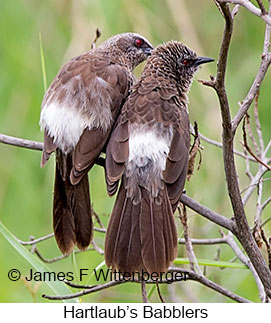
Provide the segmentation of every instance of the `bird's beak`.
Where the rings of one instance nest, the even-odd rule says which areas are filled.
[[[207,57],[197,57],[197,58],[194,63],[194,65],[199,66],[199,65],[211,62],[215,61],[214,60],[214,59]]]
[[[148,56],[150,56],[153,50],[153,48],[149,47],[145,47],[147,48],[143,48],[144,55],[145,54]]]

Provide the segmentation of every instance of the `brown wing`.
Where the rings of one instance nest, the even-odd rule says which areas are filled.
[[[128,94],[129,89],[133,80],[131,74],[124,68],[118,65],[112,64],[108,58],[98,56],[92,53],[87,53],[72,60],[64,66],[53,81],[44,98],[43,103],[43,107],[53,102],[57,102],[59,106],[71,106],[76,109],[82,118],[88,120],[88,124],[82,134],[77,144],[74,149],[73,158],[73,168],[71,172],[71,180],[72,184],[77,184],[85,173],[92,167],[95,159],[101,152],[106,142],[111,130],[112,125],[124,100]],[[43,151],[42,167],[49,158],[51,153],[57,148],[56,138],[50,138],[45,127],[44,153]],[[91,120],[92,127],[88,126]]]
[[[173,139],[172,140],[169,154],[168,155],[166,164],[166,168],[163,174],[163,177],[166,184],[169,197],[173,209],[173,213],[175,211],[181,195],[182,194],[186,178],[188,165],[189,153],[190,142],[189,131],[189,118],[186,110],[182,109],[180,111],[180,117],[178,121],[178,127],[174,129]]]
[[[167,82],[162,78],[157,77],[154,81],[151,77],[146,77],[142,82],[138,84],[138,95],[133,104],[133,108],[137,113],[141,119],[146,121],[150,124],[155,123],[161,123],[165,126],[171,125],[173,128],[173,135],[169,152],[166,163],[166,168],[163,174],[163,179],[166,184],[170,202],[172,206],[173,212],[175,211],[184,187],[187,173],[189,153],[190,144],[189,123],[189,117],[186,108],[186,103],[187,99],[185,95],[182,97],[173,84]]]
[[[71,174],[71,183],[76,184],[80,179],[92,166],[96,159],[103,150],[104,147],[111,132],[113,122],[116,118],[124,101],[128,94],[131,80],[126,70],[120,66],[114,65],[109,65],[102,71],[96,74],[110,85],[110,98],[111,96],[110,108],[112,116],[112,120],[111,125],[105,130],[100,127],[95,127],[90,130],[86,127],[78,143],[75,148],[73,156],[73,168]]]
[[[55,151],[57,147],[54,143],[52,138],[48,135],[48,132],[45,128],[44,135],[44,145],[42,155],[41,163],[41,167],[44,167],[48,160],[49,160],[51,153]]]
[[[129,156],[129,124],[145,124],[149,127],[162,125],[164,127],[173,126],[174,133],[170,149],[164,174],[164,180],[168,188],[170,200],[173,206],[181,195],[186,177],[188,156],[189,152],[189,118],[184,105],[179,102],[177,98],[178,94],[173,86],[164,83],[158,78],[154,80],[147,77],[134,86],[133,92],[129,97],[122,109],[122,112],[118,120],[117,125],[111,136],[107,147],[106,156],[106,168],[107,188],[109,195],[113,195],[117,189],[118,182],[124,171],[124,165]]]
[[[129,128],[129,123],[128,119],[121,123],[121,117],[120,117],[107,145],[106,150],[106,174],[107,190],[109,195],[112,196],[116,192],[119,180],[123,174],[125,162],[128,160],[129,154]],[[125,103],[124,109],[126,105]]]

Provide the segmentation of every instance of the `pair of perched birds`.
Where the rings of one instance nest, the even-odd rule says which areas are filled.
[[[56,240],[62,253],[69,254],[76,244],[80,250],[85,250],[92,241],[93,233],[88,177],[88,173],[101,153],[106,152],[105,174],[108,194],[111,196],[117,192],[119,181],[120,186],[107,230],[105,244],[105,258],[107,266],[123,271],[130,272],[145,270],[149,272],[165,272],[176,257],[178,238],[173,215],[183,190],[187,172],[190,142],[187,94],[195,72],[201,64],[214,61],[206,57],[199,57],[191,50],[179,42],[172,41],[154,48],[142,35],[132,33],[124,33],[111,37],[95,49],[70,60],[60,71],[49,87],[43,99],[40,121],[41,126],[44,131],[44,146],[41,165],[45,165],[53,151],[56,156],[56,161],[53,212],[53,223]],[[132,72],[135,67],[148,58],[140,79],[136,82]]]

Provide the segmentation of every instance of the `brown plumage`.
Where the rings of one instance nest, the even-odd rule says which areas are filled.
[[[212,61],[208,58],[198,57],[195,53],[179,42],[170,42],[156,48],[148,60],[140,80],[134,88],[123,108],[119,117],[115,128],[110,137],[106,151],[106,177],[108,193],[112,195],[116,192],[119,180],[121,180],[120,188],[108,226],[105,245],[105,259],[107,265],[127,272],[146,270],[150,272],[165,272],[177,254],[177,233],[173,215],[183,190],[187,172],[190,142],[189,133],[189,119],[187,109],[187,93],[191,84],[193,76],[200,64]]]
[[[56,163],[53,210],[53,223],[56,240],[62,253],[67,254],[71,252],[75,244],[81,249],[86,249],[91,241],[92,237],[92,225],[88,178],[88,172],[94,164],[95,160],[103,150],[115,120],[134,80],[132,70],[150,54],[152,47],[149,42],[140,35],[132,33],[124,33],[112,37],[99,46],[96,50],[88,52],[69,61],[60,71],[51,84],[43,99],[40,121],[41,126],[44,131],[44,146],[41,164],[44,167],[52,152],[56,151]]]

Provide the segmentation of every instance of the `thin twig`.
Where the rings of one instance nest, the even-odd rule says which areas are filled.
[[[43,262],[48,263],[53,263],[59,261],[68,257],[70,256],[68,255],[61,255],[53,258],[47,259],[49,258],[44,258],[41,254],[39,250],[34,245],[33,251]],[[93,248],[89,248],[83,251],[81,250],[76,250],[75,253],[76,254],[82,253],[83,252],[96,250]]]
[[[191,238],[190,240],[192,244],[199,245],[208,245],[225,244],[226,242],[227,241],[223,238],[204,239],[195,239]],[[180,238],[179,240],[179,244],[185,244],[185,240],[184,238]]]
[[[123,280],[119,281],[110,281],[110,282],[94,286],[92,287],[94,288],[87,289],[77,293],[67,295],[51,296],[43,294],[42,297],[47,299],[54,300],[60,300],[71,299],[79,297],[95,292],[102,290],[107,289],[114,286],[126,283],[128,281]]]
[[[261,10],[262,15],[266,15],[267,13],[267,12],[261,0],[256,0]]]
[[[203,216],[209,220],[233,232],[234,233],[236,229],[234,221],[225,217],[220,214],[217,213],[203,205],[184,194],[183,193],[180,199],[180,202],[183,203],[190,208],[199,214]]]
[[[156,285],[158,296],[161,302],[164,303],[165,303],[164,299],[163,299],[159,284],[157,282]]]
[[[186,275],[186,280],[191,280],[196,281],[217,292],[237,302],[244,303],[249,303],[250,301],[230,291],[210,280],[204,277],[189,270],[181,268],[175,267],[170,267],[168,271],[171,272],[175,272],[182,273]],[[82,291],[68,295],[52,296],[47,295],[43,294],[42,297],[52,300],[58,300],[71,299],[83,296],[92,293],[105,289],[110,288],[114,286],[128,282],[129,281],[123,280],[116,281],[110,281],[110,282],[98,285],[90,286]],[[168,284],[168,280],[159,281],[159,284]],[[156,283],[156,281],[147,280],[146,284],[150,283],[151,284]],[[129,283],[142,283],[138,280]]]
[[[271,271],[271,245],[270,240],[268,241],[265,235],[263,228],[261,228],[261,235],[264,242],[266,246],[268,257],[269,268]]]
[[[37,150],[42,151],[43,149],[43,143],[41,142],[32,141],[24,139],[14,137],[2,134],[0,134],[0,143],[2,143],[18,147],[25,148],[33,150]],[[104,158],[100,157],[95,160],[95,163],[100,166],[104,167],[105,163],[105,162]]]
[[[92,209],[92,213],[94,216],[97,222],[102,229],[106,230],[101,220],[100,219],[99,215],[93,210],[93,207]]]
[[[271,167],[268,165],[257,156],[252,150],[249,146],[247,142],[246,132],[246,128],[245,127],[247,118],[246,116],[243,120],[243,128],[242,126],[243,132],[243,138],[244,142],[243,144],[246,149],[255,160],[259,163],[265,167],[270,171],[271,169]]]
[[[263,15],[261,9],[258,8],[254,5],[248,0],[218,0],[219,3],[223,4],[227,3],[238,4],[244,7],[254,14],[255,15],[259,17],[267,23],[265,24],[271,24],[271,17],[268,15]]]
[[[268,197],[264,203],[262,203],[262,209],[264,209],[271,201],[271,195],[269,198]]]
[[[141,291],[142,299],[143,303],[149,303],[148,296],[147,298],[146,284],[144,280],[142,280],[141,283]]]
[[[19,147],[24,148],[35,150],[40,150],[40,152],[43,148],[43,143],[19,138],[14,137],[2,134],[0,134],[0,143],[2,143],[10,145]]]
[[[268,170],[264,167],[260,166],[262,167],[259,167],[257,172],[251,181],[250,185],[246,188],[246,193],[242,200],[243,205],[245,205],[251,196],[253,192],[258,185],[262,179],[262,178],[264,175]],[[266,180],[265,178],[264,180]]]
[[[249,1],[245,0],[245,2],[256,9],[262,18],[264,17],[269,19],[269,23],[267,22],[265,29],[265,33],[264,40],[262,57],[260,66],[257,74],[252,84],[248,93],[247,94],[245,99],[241,102],[240,108],[235,116],[232,121],[232,127],[234,131],[235,131],[248,110],[255,97],[259,91],[260,87],[270,65],[271,61],[271,53],[269,52],[270,46],[270,40],[271,28],[270,24],[271,18],[271,11],[270,0],[269,5],[268,15],[261,16],[261,10],[257,8]],[[233,3],[238,3],[235,1],[227,1]]]
[[[259,291],[259,295],[262,302],[266,302],[266,295],[263,284],[260,279],[256,271],[249,258],[244,255],[244,254],[235,241],[233,235],[229,232],[226,236],[221,230],[220,232],[223,238],[225,238],[228,244],[232,249],[236,255],[239,260],[247,266],[249,267],[253,275]]]
[[[249,137],[251,141],[256,152],[256,155],[260,155],[260,149],[255,137],[251,128],[250,119],[250,117],[248,113],[246,114],[244,119],[246,119],[246,124],[248,132]],[[256,98],[256,96],[254,101],[255,103]]]
[[[94,240],[93,239],[92,244],[94,248],[100,255],[104,255],[104,250],[103,250],[96,244]]]
[[[223,147],[222,143],[212,139],[208,137],[207,137],[199,132],[199,137],[204,141],[212,145],[222,149]],[[246,159],[246,155],[243,153],[239,151],[235,150],[234,149],[234,154],[243,158]],[[248,155],[248,159],[251,161],[256,162],[255,159],[249,156]],[[205,81],[200,82],[202,83]]]
[[[185,242],[186,250],[188,256],[190,268],[193,272],[197,271],[198,273],[202,275],[202,272],[198,264],[193,248],[192,243],[191,243],[188,231],[187,216],[186,209],[185,205],[182,204],[180,208],[180,206],[178,206],[179,217],[181,221],[183,228]]]
[[[54,237],[54,233],[51,233],[47,235],[36,239],[34,240],[27,241],[23,241],[17,238],[16,239],[20,244],[25,245],[34,245],[38,243],[46,240],[50,238]],[[105,233],[106,233],[106,229],[94,227],[93,230],[98,232]]]
[[[54,235],[54,233],[50,233],[52,234],[49,234],[40,238],[38,238],[34,240],[27,241],[23,241],[17,238],[16,239],[20,244],[25,245],[33,245],[38,243],[42,241],[44,241],[48,239],[53,237]]]
[[[261,126],[259,116],[259,109],[258,105],[259,95],[259,91],[258,91],[255,97],[254,104],[254,116],[256,128],[257,133],[259,141],[260,154],[260,158],[264,158],[264,150],[265,150],[263,138]]]

